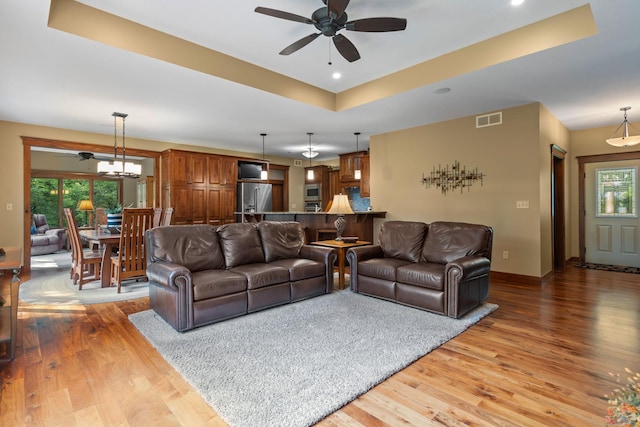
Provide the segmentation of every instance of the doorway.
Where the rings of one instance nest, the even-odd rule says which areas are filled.
[[[587,206],[587,186],[586,169],[588,164],[603,164],[607,162],[619,162],[640,160],[640,150],[633,152],[628,152],[597,155],[581,156],[577,157],[578,163],[578,190],[579,194],[578,209],[579,213],[578,217],[579,227],[579,263],[585,263],[587,259],[586,255],[587,251],[587,240],[586,213],[588,209],[593,210],[593,207]],[[591,233],[594,231],[588,231]]]
[[[566,151],[555,145],[551,145],[551,151],[552,155],[551,176],[552,198],[551,202],[553,231],[553,242],[552,246],[553,254],[553,270],[562,270],[565,265],[566,256],[565,243],[565,168],[564,164]]]
[[[31,269],[31,241],[30,237],[31,219],[31,213],[30,208],[32,205],[30,187],[31,189],[32,171],[32,158],[31,154],[32,148],[40,148],[55,151],[59,151],[68,150],[76,152],[83,152],[100,153],[108,156],[113,154],[113,148],[108,146],[39,138],[27,137],[22,137],[23,145],[23,186],[24,190],[23,203],[24,208],[23,213],[23,246],[24,250],[23,255],[23,272],[30,275]],[[159,176],[159,157],[160,153],[151,151],[131,148],[127,148],[127,154],[132,156],[150,159],[154,159],[153,172],[153,176]],[[159,180],[155,180],[155,194],[159,195]],[[117,155],[122,155],[121,150]]]

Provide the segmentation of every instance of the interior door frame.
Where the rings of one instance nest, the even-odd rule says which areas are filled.
[[[585,165],[589,163],[597,163],[615,161],[636,160],[640,159],[640,151],[632,151],[628,152],[593,155],[577,156],[578,166],[578,183],[579,201],[578,205],[579,227],[579,262],[584,263],[586,260],[586,233],[585,229],[586,223],[586,209],[585,198],[586,178]]]
[[[30,192],[32,175],[31,170],[31,151],[32,147],[44,147],[53,149],[83,151],[113,155],[113,148],[108,146],[77,142],[22,136],[23,146],[23,186],[24,190],[23,201],[24,210],[23,215],[23,273],[30,273],[31,269],[31,253],[30,236],[31,214],[30,210],[31,202],[31,196]],[[159,177],[160,170],[159,165],[160,152],[131,148],[127,147],[127,154],[133,156],[149,158],[154,158],[154,177]],[[160,185],[159,184],[160,180],[155,178],[155,193],[156,197],[155,202],[158,206]],[[118,155],[122,156],[122,149],[118,147]]]
[[[566,251],[565,242],[566,238],[565,215],[565,156],[567,152],[559,146],[551,144],[551,177],[552,187],[551,192],[553,237],[552,250],[553,270],[563,270],[566,260]]]

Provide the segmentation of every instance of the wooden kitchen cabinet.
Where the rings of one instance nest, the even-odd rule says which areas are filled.
[[[360,169],[361,171],[361,157],[367,155],[367,151],[360,151],[358,152],[347,153],[340,155],[340,177],[341,181],[356,181],[355,174],[355,170]]]
[[[360,161],[361,172],[360,189],[360,193],[361,197],[370,197],[370,159],[369,155],[364,155],[366,156],[361,156]]]
[[[233,213],[235,209],[237,173],[237,157],[200,153],[194,153],[177,150],[167,150],[161,154],[162,194],[161,207],[174,207],[172,223],[177,225],[186,224],[203,224],[208,223],[216,225],[236,221]]]

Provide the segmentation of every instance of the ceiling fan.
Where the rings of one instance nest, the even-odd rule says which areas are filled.
[[[322,0],[326,7],[318,8],[309,18],[283,11],[262,7],[256,7],[255,12],[283,19],[314,25],[320,33],[313,33],[293,43],[281,51],[280,55],[288,55],[295,52],[310,43],[321,35],[332,37],[335,46],[338,51],[347,61],[352,62],[360,59],[360,55],[354,44],[343,35],[337,32],[343,29],[364,32],[378,32],[401,31],[406,28],[407,20],[403,18],[382,17],[361,19],[349,21],[345,10],[349,4],[349,0]]]
[[[95,153],[81,151],[76,154],[68,153],[63,153],[60,155],[64,157],[68,157],[77,158],[79,162],[80,161],[95,160],[99,161],[104,160],[112,160],[110,159],[101,157],[97,157],[93,154]]]

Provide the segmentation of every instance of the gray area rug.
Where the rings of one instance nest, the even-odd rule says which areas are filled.
[[[69,275],[69,271],[71,263],[71,252],[59,252],[51,255],[42,255],[31,258],[32,264],[32,279],[22,282],[19,288],[19,298],[23,303],[43,305],[66,305],[103,303],[135,299],[148,296],[148,282],[142,282],[128,281],[123,283],[121,293],[117,294],[116,287],[102,288],[100,281],[93,281],[83,285],[83,289],[79,291],[77,285],[73,285]]]
[[[487,303],[458,320],[358,294],[346,290],[271,309],[196,329],[182,334],[175,331],[151,310],[130,315],[129,319],[164,357],[204,398],[227,423],[234,427],[279,426],[308,426],[317,422],[416,360],[462,332],[496,309],[497,305]]]

